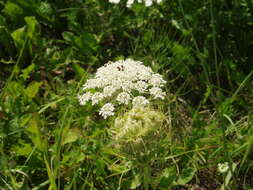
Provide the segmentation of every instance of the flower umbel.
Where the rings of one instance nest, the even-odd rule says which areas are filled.
[[[144,3],[145,6],[148,7],[152,6],[153,3],[157,3],[159,4],[163,1],[161,0],[136,0],[138,3]],[[126,5],[126,7],[131,8],[132,6],[135,2],[135,0],[131,0],[127,0]],[[120,0],[109,0],[110,3],[116,4],[120,3]]]
[[[109,0],[110,3],[118,4],[120,1],[121,0]]]
[[[140,107],[146,106],[153,100],[160,99],[164,99],[166,94],[162,89],[166,82],[163,80],[161,75],[153,72],[151,68],[144,65],[139,61],[135,61],[131,59],[127,59],[125,60],[121,60],[114,62],[109,62],[103,66],[99,68],[95,74],[94,78],[87,80],[83,87],[83,94],[78,96],[79,102],[81,105],[85,105],[87,102],[91,101],[92,105],[94,105],[104,103],[104,105],[100,110],[99,114],[105,118],[114,114],[114,107],[124,105],[129,105],[135,107]]]
[[[146,155],[156,151],[157,142],[161,137],[162,134],[161,129],[165,120],[165,115],[158,111],[152,109],[148,107],[135,107],[121,116],[119,116],[115,119],[113,127],[110,130],[114,144],[118,150],[125,153],[125,154],[132,155],[135,157],[138,155],[146,157]]]
[[[105,120],[108,116],[110,116],[114,115],[114,114],[113,110],[114,112],[114,106],[110,103],[106,103],[101,109],[99,113],[99,114],[103,116]]]

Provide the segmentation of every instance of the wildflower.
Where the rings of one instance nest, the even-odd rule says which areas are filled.
[[[134,0],[128,0],[126,5],[129,9],[131,7],[134,2]]]
[[[110,3],[118,4],[120,1],[121,0],[109,0]]]
[[[122,116],[118,116],[114,122],[114,126],[110,130],[116,146],[117,146],[123,151],[128,153],[135,152],[143,152],[143,144],[147,144],[151,143],[151,137],[154,138],[156,137],[156,134],[159,129],[164,121],[165,117],[162,113],[152,109],[145,107],[134,107],[128,112],[127,112]]]
[[[87,101],[89,101],[91,99],[92,95],[92,93],[88,92],[82,95],[79,95],[78,97],[80,105],[85,105]]]
[[[126,104],[127,105],[131,99],[130,95],[126,92],[123,92],[118,95],[116,100],[121,104]]]
[[[219,163],[218,166],[218,171],[221,173],[226,173],[228,170],[229,169],[228,162],[224,162],[226,163]]]
[[[155,87],[154,87],[149,90],[150,94],[154,96],[154,99],[161,98],[159,99],[164,99],[165,94],[166,96],[165,92],[163,92],[161,88]]]
[[[106,86],[103,91],[105,97],[109,97],[113,95],[112,94],[117,90],[112,86]]]
[[[145,97],[142,96],[138,96],[134,98],[133,101],[133,106],[136,107],[140,107],[145,106],[150,103],[149,102]]]
[[[95,94],[91,97],[92,103],[92,105],[95,105],[96,104],[104,98],[103,94],[99,92],[98,92],[94,93]]]
[[[114,115],[114,108],[113,104],[109,103],[106,103],[101,109],[99,113],[99,114],[103,116],[105,120],[108,116],[110,116]]]
[[[152,0],[145,0],[144,2],[146,7],[147,6],[148,7],[152,5],[153,1],[152,3]]]
[[[148,87],[148,84],[146,82],[142,81],[138,81],[135,85],[136,90],[137,90],[142,93],[145,92]]]
[[[154,86],[159,87],[157,86],[162,86],[167,82],[163,80],[161,75],[157,74],[153,74],[152,77],[151,76],[149,83],[150,81],[150,85],[151,84]]]
[[[91,101],[93,105],[100,103],[100,102],[113,104],[118,103],[118,105],[125,105],[132,104],[133,107],[140,106],[145,106],[150,103],[148,102],[159,98],[163,100],[165,96],[165,92],[163,92],[162,88],[166,82],[163,80],[161,75],[153,72],[151,68],[144,65],[139,61],[135,61],[131,59],[124,60],[120,60],[115,62],[109,62],[103,66],[99,68],[95,74],[94,78],[87,80],[83,87],[84,94],[78,96],[79,101],[81,105],[85,105],[89,101]]]
[[[161,0],[137,0],[138,3],[144,3],[145,6],[148,7],[152,6],[154,2],[158,3],[159,4],[163,1]],[[126,7],[131,8],[135,1],[136,0],[127,0],[126,5]],[[118,4],[120,1],[121,0],[109,0],[110,3]]]

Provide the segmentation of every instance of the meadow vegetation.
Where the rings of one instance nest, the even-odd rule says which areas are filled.
[[[0,190],[61,190],[127,190],[131,189],[158,190],[253,190],[253,14],[253,0],[162,0],[157,1],[99,0],[0,0]],[[106,64],[110,65],[118,61],[128,59],[139,61],[153,72],[160,74],[165,82],[155,91],[150,91],[150,95],[159,97],[154,100],[146,94],[141,96],[151,101],[148,107],[136,107],[128,105],[115,105],[115,113],[112,104],[100,110],[104,103],[84,102],[80,101],[80,96],[83,92],[83,85],[95,76],[97,70]],[[127,101],[128,95],[122,94],[122,98],[117,100],[123,104]],[[126,67],[120,66],[117,71],[123,72]],[[130,126],[131,130],[122,130]],[[139,93],[137,89],[133,96]]]

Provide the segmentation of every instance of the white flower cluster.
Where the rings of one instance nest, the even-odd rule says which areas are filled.
[[[144,3],[146,7],[147,7],[151,6],[154,2],[158,3],[158,4],[162,2],[162,0],[137,0],[138,3]],[[135,0],[127,0],[126,6],[129,8],[134,4]],[[109,0],[110,3],[116,4],[120,3],[120,0]]]
[[[115,62],[109,62],[103,66],[99,68],[95,74],[94,78],[87,80],[83,87],[84,93],[78,96],[79,101],[81,105],[85,105],[90,100],[93,106],[101,102],[107,102],[101,109],[99,113],[101,115],[106,119],[109,115],[110,116],[114,115],[115,105],[129,105],[131,102],[133,107],[144,106],[149,104],[149,100],[145,97],[150,97],[150,100],[155,99],[164,99],[166,93],[161,89],[167,81],[164,81],[161,75],[153,72],[151,68],[144,66],[142,62],[129,59],[124,60],[120,60]]]
[[[225,163],[219,163],[218,166],[218,171],[221,173],[226,173],[228,171],[229,167],[228,162],[223,162]]]

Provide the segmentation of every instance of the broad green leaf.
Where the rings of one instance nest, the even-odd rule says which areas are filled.
[[[32,40],[37,40],[38,36],[39,36],[40,32],[39,24],[35,18],[36,17],[31,16],[33,17],[25,17],[24,19],[26,23],[27,27],[27,34],[30,39],[30,40],[34,41]]]
[[[160,187],[162,188],[166,188],[171,187],[177,178],[177,174],[175,166],[172,166],[172,167],[164,169],[160,177],[159,184]]]
[[[63,154],[62,163],[64,163],[65,166],[65,164],[67,165],[71,165],[76,164],[84,160],[85,158],[84,152],[83,154],[80,150],[73,149],[73,150],[67,152]]]
[[[44,142],[41,136],[40,127],[40,122],[39,117],[37,113],[34,113],[32,118],[30,120],[27,127],[25,127],[25,128],[28,133],[30,138],[34,144],[39,150],[44,151],[46,147],[46,145],[45,140]]]
[[[62,33],[62,37],[65,38],[63,39],[70,43],[73,44],[74,42],[75,37],[73,33],[65,31],[65,32]]]
[[[37,94],[39,91],[40,86],[44,83],[41,82],[31,82],[25,90],[25,95],[26,95],[30,98],[34,98]]]
[[[12,149],[12,151],[16,153],[18,155],[24,156],[28,156],[31,152],[32,151],[32,147],[31,145],[27,143],[21,142],[21,145],[15,145]]]
[[[20,28],[19,28],[13,32],[12,33],[11,35],[14,41],[16,47],[18,51],[22,51],[21,50],[25,44],[26,38],[26,28],[25,26]]]
[[[191,181],[194,176],[194,175],[196,171],[196,169],[194,168],[184,168],[181,173],[179,177],[179,178],[175,184],[176,185],[184,185],[188,183],[190,181]]]
[[[62,143],[63,145],[65,144],[74,142],[80,138],[80,130],[76,128],[71,128],[73,129],[69,129],[65,132],[64,133],[64,138]]]

